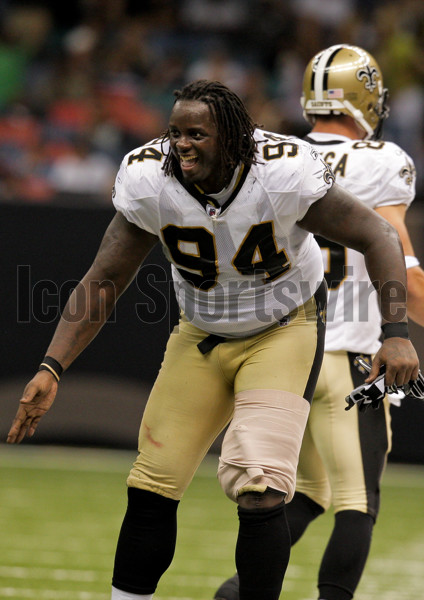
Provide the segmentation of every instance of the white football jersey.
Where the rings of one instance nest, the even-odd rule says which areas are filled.
[[[347,189],[368,206],[373,209],[383,206],[404,204],[409,206],[415,196],[415,168],[412,160],[402,149],[392,142],[352,140],[344,136],[320,133],[310,133],[306,138],[320,153],[333,170],[338,184]],[[371,354],[376,352],[380,346],[381,319],[376,292],[368,276],[363,255],[357,252],[321,238],[317,238],[322,250],[325,274],[329,289],[325,350],[330,351],[341,350]]]
[[[127,154],[124,158],[117,176],[113,196],[114,205],[130,222],[158,236],[171,263],[175,292],[181,310],[192,323],[206,332],[229,337],[240,337],[253,334],[265,329],[308,300],[316,291],[323,279],[323,268],[320,249],[312,235],[297,225],[312,203],[323,197],[333,182],[331,171],[311,145],[299,139],[257,130],[255,136],[258,143],[258,162],[249,169],[242,166],[228,198],[221,206],[213,197],[207,196],[194,186],[185,185],[175,177],[165,175],[162,169],[164,156],[169,150],[169,144],[155,140]]]

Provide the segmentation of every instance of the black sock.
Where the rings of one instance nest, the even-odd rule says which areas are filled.
[[[303,534],[309,524],[318,516],[324,512],[324,508],[304,494],[296,491],[291,502],[287,504],[286,509],[287,520],[289,525],[292,546],[296,543]]]
[[[290,536],[285,513],[285,504],[283,502],[271,508],[252,509],[238,508],[240,524],[236,550],[236,563],[240,581],[240,600],[278,600],[290,554]]]
[[[154,592],[161,576],[171,564],[175,549],[177,524],[176,519],[176,513],[179,502],[148,491],[128,487],[128,507],[123,521],[117,546],[112,584],[119,589],[128,592],[138,594],[150,594]]]
[[[353,510],[341,511],[335,515],[335,523],[332,534],[324,554],[319,573],[318,587],[320,591],[320,597],[330,600],[350,600],[353,596],[362,574],[369,552],[374,521],[370,515]]]

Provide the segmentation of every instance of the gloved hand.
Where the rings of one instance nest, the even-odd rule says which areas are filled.
[[[407,384],[400,386],[393,385],[389,386],[385,386],[384,375],[385,368],[383,364],[380,370],[379,376],[372,382],[367,384],[365,383],[354,389],[345,399],[348,405],[344,410],[350,410],[355,404],[362,413],[371,405],[373,409],[378,409],[386,394],[395,394],[401,392],[407,397],[410,396],[424,401],[424,378],[420,370],[417,380],[412,380]],[[371,368],[369,364],[360,356],[355,359],[366,371],[370,372]]]
[[[373,409],[378,409],[386,394],[386,389],[384,377],[384,373],[376,378],[372,383],[367,384],[363,384],[354,389],[345,399],[348,405],[344,410],[349,410],[356,404],[361,412],[364,412],[371,405]]]

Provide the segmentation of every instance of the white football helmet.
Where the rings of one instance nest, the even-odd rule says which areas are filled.
[[[387,89],[383,87],[383,80],[381,70],[375,59],[366,51],[359,47],[341,44],[332,46],[320,52],[313,57],[305,70],[301,102],[304,116],[309,123],[313,126],[316,115],[344,114],[352,117],[365,133],[365,139],[377,139],[381,136],[383,120],[388,116],[389,110],[386,103],[388,95]]]

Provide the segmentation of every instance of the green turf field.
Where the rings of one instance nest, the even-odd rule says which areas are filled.
[[[26,446],[17,447],[0,446],[0,598],[19,600],[108,600],[112,565],[116,539],[126,504],[125,478],[134,456],[127,452]],[[237,527],[235,506],[223,495],[215,477],[216,460],[212,456],[205,461],[180,506],[177,550],[173,564],[160,582],[155,600],[211,600],[217,585],[234,570],[233,554]],[[424,467],[399,466],[389,465],[384,481],[381,514],[374,535],[374,542],[367,569],[354,600],[409,600],[423,597],[424,577]],[[312,525],[302,541],[294,548],[282,595],[285,600],[316,600],[315,572],[333,518],[329,513]]]

